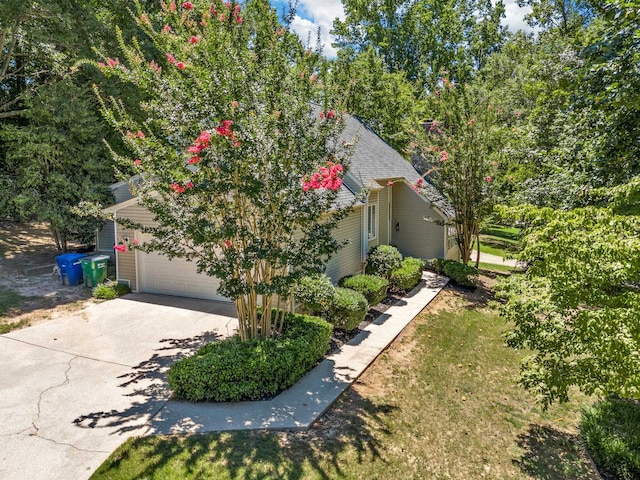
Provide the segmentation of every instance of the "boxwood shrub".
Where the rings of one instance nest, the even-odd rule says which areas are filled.
[[[443,272],[445,276],[449,277],[453,282],[461,286],[472,287],[477,286],[478,270],[474,267],[462,263],[454,260],[446,260],[444,266]]]
[[[286,314],[282,338],[272,339],[243,341],[236,336],[226,340],[206,344],[191,357],[183,358],[172,365],[168,372],[168,382],[175,398],[196,402],[200,401],[229,402],[248,400],[255,400],[281,392],[295,383],[310,370],[324,356],[328,349],[333,326],[320,318],[296,314]]]
[[[624,480],[640,479],[640,403],[633,400],[611,398],[599,402],[584,410],[580,424],[580,434],[586,448],[601,472],[608,478]]]
[[[295,290],[295,297],[302,305],[302,309],[307,313],[322,316],[331,309],[335,301],[335,288],[327,275],[323,274],[304,276],[298,283]]]
[[[388,245],[379,245],[370,249],[367,259],[365,273],[380,276],[388,279],[391,271],[401,266],[402,256],[396,247]]]
[[[336,290],[336,302],[327,320],[331,322],[337,328],[349,331],[354,329],[365,319],[368,309],[368,303],[365,297],[360,293],[348,288],[337,287]]]
[[[361,293],[366,299],[369,305],[376,305],[386,298],[389,282],[384,278],[374,275],[357,274],[359,275],[348,276],[342,279],[340,283],[343,287],[351,289]]]
[[[413,289],[422,279],[422,273],[425,267],[426,262],[420,258],[407,257],[402,262],[401,267],[393,270],[390,275],[390,285],[393,290],[403,292]]]

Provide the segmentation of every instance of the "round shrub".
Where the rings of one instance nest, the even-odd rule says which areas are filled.
[[[368,303],[365,297],[360,293],[350,289],[338,287],[336,290],[336,301],[329,317],[327,320],[331,322],[337,328],[349,331],[354,329],[365,319],[368,309]]]
[[[282,337],[275,339],[242,341],[236,336],[226,340],[207,344],[192,356],[179,360],[171,366],[168,372],[168,382],[175,398],[188,400],[194,402],[200,401],[229,402],[258,399],[276,394],[290,387],[309,371],[325,354],[329,347],[332,326],[320,318],[303,315],[286,314]]]
[[[302,305],[303,310],[307,313],[321,315],[330,310],[334,303],[335,299],[335,288],[329,278],[323,274],[304,276],[298,283],[295,290],[295,297]]]
[[[472,287],[478,286],[477,285],[478,270],[474,267],[462,264],[463,263],[452,260],[446,260],[444,266],[443,273],[455,283],[461,286]]]
[[[118,295],[116,291],[112,285],[102,284],[97,284],[93,289],[92,293],[93,297],[99,299],[110,300],[115,299]]]
[[[402,292],[411,290],[422,280],[422,273],[425,267],[425,261],[421,259],[410,257],[408,257],[403,260],[401,267],[392,271],[390,275],[390,285],[393,290]]]
[[[429,260],[429,266],[435,273],[440,274],[444,274],[444,267],[447,261],[448,260],[446,260],[442,258],[434,258]]]
[[[366,299],[369,305],[376,305],[386,298],[389,282],[384,278],[378,276],[358,274],[353,276],[346,277],[341,280],[341,286],[354,290],[362,294]]]
[[[586,448],[601,472],[607,474],[607,478],[614,478],[624,480],[640,479],[640,405],[637,401],[622,399],[611,398],[599,402],[583,411],[580,427],[580,433]]]
[[[388,245],[379,245],[371,249],[368,255],[365,273],[380,276],[388,279],[391,271],[400,267],[402,260],[402,256],[396,247]]]

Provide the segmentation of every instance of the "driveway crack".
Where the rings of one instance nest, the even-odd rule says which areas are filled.
[[[73,356],[67,363],[67,367],[64,373],[65,378],[63,382],[57,385],[50,386],[41,392],[38,399],[36,418],[32,421],[32,425],[35,432],[30,434],[30,436],[34,436],[46,441],[62,446],[68,446],[78,451],[94,453],[111,453],[106,451],[96,450],[91,450],[79,448],[72,444],[64,442],[60,442],[42,435],[37,424],[40,418],[42,401],[45,394],[55,389],[65,386],[70,382],[69,373],[72,367],[72,362],[78,358],[78,356]],[[30,429],[26,429],[19,433],[21,433]]]

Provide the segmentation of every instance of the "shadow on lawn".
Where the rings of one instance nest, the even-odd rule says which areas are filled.
[[[354,451],[357,463],[368,462],[375,458],[384,461],[384,450],[378,438],[388,432],[385,425],[384,416],[398,407],[392,405],[375,403],[360,396],[352,390],[348,390],[330,412],[326,414],[308,432],[233,432],[132,439],[119,448],[94,474],[93,479],[107,478],[128,472],[123,478],[135,478],[151,478],[164,472],[174,474],[176,478],[278,478],[297,479],[308,478],[311,470],[315,474],[314,478],[330,479],[343,477],[346,473],[342,470],[340,458],[345,450]]]
[[[513,461],[522,471],[535,478],[544,479],[590,480],[597,480],[601,478],[595,470],[581,447],[578,436],[557,430],[547,426],[531,425],[527,432],[519,435],[517,444],[526,451],[520,459]]]

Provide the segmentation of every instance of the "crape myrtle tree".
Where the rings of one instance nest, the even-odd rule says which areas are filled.
[[[493,198],[492,191],[494,176],[500,154],[504,129],[498,126],[496,110],[481,94],[463,85],[457,85],[444,78],[440,87],[434,91],[429,100],[429,108],[434,120],[426,122],[422,131],[418,132],[413,155],[414,166],[445,195],[453,207],[454,213],[453,223],[456,230],[456,239],[464,264],[469,263],[473,246],[478,237],[482,218],[490,212]]]
[[[136,85],[144,97],[134,118],[117,98],[101,98],[104,115],[122,135],[131,155],[113,154],[124,171],[133,166],[141,177],[132,187],[141,204],[150,210],[157,224],[151,227],[120,219],[120,223],[152,235],[153,239],[137,246],[137,238],[117,248],[139,248],[195,262],[199,272],[220,278],[220,293],[234,300],[239,318],[239,332],[242,339],[275,337],[282,329],[285,311],[293,306],[292,287],[305,274],[322,270],[323,261],[340,247],[330,233],[346,210],[334,206],[348,154],[339,138],[343,125],[341,111],[323,91],[323,61],[320,54],[303,48],[297,37],[278,21],[277,14],[266,0],[249,0],[244,7],[236,3],[187,1],[163,3],[159,15],[148,14],[138,5],[135,13],[139,26],[154,44],[158,54],[146,58],[135,39],[126,45],[120,34],[120,56],[105,56],[97,65],[105,74]]]

